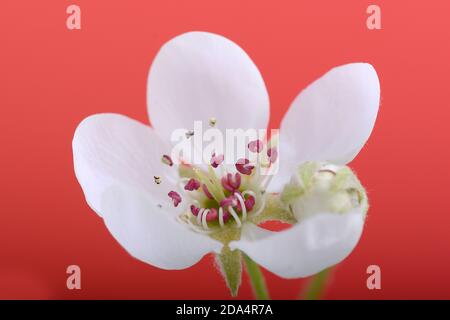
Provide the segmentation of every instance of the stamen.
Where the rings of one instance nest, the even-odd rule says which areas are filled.
[[[161,161],[165,164],[171,166],[173,166],[173,162],[170,156],[166,155],[163,155]]]
[[[253,196],[249,196],[248,199],[245,200],[245,206],[248,211],[251,211],[253,208],[256,202],[255,198]]]
[[[191,205],[190,208],[191,212],[194,216],[198,216],[200,210],[201,209],[195,206],[196,205]]]
[[[207,198],[212,199],[214,199],[212,195],[209,191],[206,185],[204,184],[202,184],[202,189],[204,193],[207,197]]]
[[[217,220],[218,216],[218,212],[217,209],[213,208],[212,207],[208,213],[207,218],[206,216],[206,221],[212,221]]]
[[[234,191],[233,187],[231,187],[230,183],[229,185],[228,178],[226,177],[222,177],[221,182],[222,185],[225,190],[232,192]]]
[[[191,178],[187,183],[184,188],[184,189],[189,191],[198,190],[200,187],[200,182],[197,180],[193,178]]]
[[[265,207],[266,199],[263,195],[263,197],[261,197],[261,202],[259,206],[257,211],[253,212],[252,211],[252,216],[258,216],[263,210]],[[253,191],[249,190],[247,190],[243,192],[242,193],[243,196],[250,195],[256,199],[256,195]]]
[[[254,166],[249,163],[251,162],[247,159],[239,159],[236,163],[235,165],[238,172],[239,172],[242,174],[249,175],[251,174],[253,169],[254,169]]]
[[[252,191],[250,190],[246,190],[242,192],[242,194],[245,198],[246,195],[250,195],[256,198],[256,194]]]
[[[239,217],[235,211],[230,205],[228,208],[228,210],[233,218],[234,218],[236,222],[238,227],[241,227],[242,226],[241,219],[240,221]]]
[[[209,119],[209,124],[212,128],[213,127],[215,126],[217,121],[216,118],[213,117]]]
[[[182,200],[181,196],[176,192],[174,191],[170,191],[168,194],[168,195],[172,200],[174,204],[175,207],[179,206],[178,205]]]
[[[222,228],[224,227],[224,211],[222,207],[219,207],[219,223]]]
[[[192,230],[196,232],[204,234],[208,234],[212,232],[209,230],[205,230],[197,225],[193,224],[187,215],[179,215],[181,216],[177,216],[176,219],[177,221],[185,224]]]
[[[210,211],[209,209],[205,209],[202,213],[202,225],[204,229],[209,230],[209,228],[206,221],[208,214]]]
[[[194,135],[194,131],[193,130],[189,130],[185,133],[186,139],[188,139]]]
[[[224,160],[224,154],[219,155],[214,152],[211,159],[211,164],[206,171],[199,168],[193,167],[193,171],[197,177],[180,177],[179,186],[180,190],[192,191],[197,190],[205,195],[195,192],[184,192],[190,198],[188,203],[189,207],[178,219],[195,231],[206,233],[216,232],[217,228],[227,228],[226,224],[231,217],[236,221],[230,226],[242,227],[243,223],[249,218],[249,215],[258,215],[264,210],[265,204],[265,198],[262,191],[263,189],[262,181],[258,170],[253,171],[254,168],[258,169],[254,163],[251,163],[249,159],[243,158],[239,159],[235,164],[237,172],[224,174],[219,177],[214,169],[221,165]],[[265,147],[260,140],[249,142],[249,148],[253,152],[266,152]],[[181,197],[175,191],[171,191],[169,194],[176,207],[181,201]],[[271,151],[267,153],[273,156],[276,153],[275,148]],[[251,177],[242,177],[242,174],[251,175]],[[253,188],[249,190],[243,190],[248,187]]]
[[[267,155],[269,158],[270,163],[272,163],[276,162],[276,161],[278,157],[278,152],[276,148],[274,147],[267,150]]]
[[[199,210],[199,212],[197,216],[197,224],[201,224],[202,217],[205,210],[206,209],[202,208]]]
[[[224,189],[225,189],[228,191],[233,192],[238,189],[239,189],[241,182],[241,176],[239,173],[235,173],[234,178],[233,180],[233,175],[230,173],[229,172],[226,176],[222,177],[221,182],[222,185]]]
[[[242,220],[245,221],[247,217],[247,211],[244,199],[243,198],[237,191],[235,194],[234,194],[240,203],[240,207],[242,212]]]
[[[237,190],[240,187],[241,183],[241,175],[239,173],[235,173],[234,180],[233,182],[233,178],[232,180],[230,175],[229,182],[229,183],[233,188]]]
[[[251,152],[256,153],[260,153],[262,151],[263,147],[263,142],[260,140],[254,140],[256,141],[252,141],[248,144],[248,148]]]
[[[224,160],[224,155],[222,154],[216,155],[214,152],[212,155],[211,161],[210,163],[213,168],[217,168]]]
[[[220,201],[220,206],[222,207],[226,207],[230,206],[234,207],[239,203],[234,195],[232,195],[228,197],[223,199],[224,200]]]
[[[222,228],[224,227],[224,223],[225,223],[229,220],[230,214],[229,212],[223,209],[223,207],[219,207],[218,211],[219,213],[219,223]]]

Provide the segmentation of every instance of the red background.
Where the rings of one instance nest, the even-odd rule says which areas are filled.
[[[32,1],[2,0],[0,11],[1,48],[0,53],[1,130],[0,292],[0,298],[229,298],[228,293],[218,272],[211,266],[212,258],[208,257],[192,268],[181,271],[159,270],[131,258],[113,239],[98,216],[88,208],[73,172],[71,142],[76,125],[88,115],[103,112],[118,112],[146,122],[146,77],[151,62],[159,47],[174,36],[187,31],[202,30],[221,34],[240,44],[254,60],[264,77],[271,98],[272,126],[277,127],[289,104],[302,88],[332,67],[349,62],[366,61],[374,65],[380,77],[382,101],[378,118],[370,141],[352,164],[369,192],[371,205],[366,229],[356,250],[337,268],[325,298],[450,298],[450,213],[448,208],[450,175],[449,128],[450,19],[450,1],[373,1],[382,9],[382,30],[371,31],[366,28],[366,8],[372,1],[219,1],[201,0],[179,1]],[[286,281],[266,272],[273,298],[296,298],[305,280]],[[78,3],[82,12],[82,30],[69,31],[66,27],[66,6]],[[382,273],[382,290],[369,291],[366,287],[366,267],[371,264],[380,265]],[[66,290],[66,266],[78,264],[82,271],[82,290]],[[238,298],[252,298],[248,282],[245,276]]]

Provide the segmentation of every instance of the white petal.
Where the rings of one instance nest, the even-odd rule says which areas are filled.
[[[168,190],[175,188],[168,177],[170,170],[160,162],[164,147],[162,143],[151,128],[127,117],[115,114],[99,114],[88,117],[80,123],[76,130],[73,141],[73,152],[75,173],[84,193],[88,203],[94,211],[101,215],[100,209],[101,195],[106,188],[113,184],[124,184],[139,188],[159,196],[164,201],[170,200],[167,195]],[[156,185],[154,181],[154,176],[161,176],[163,183]],[[175,173],[177,169],[171,168]]]
[[[295,167],[305,161],[327,161],[338,164],[345,164],[351,161],[361,149],[372,132],[379,106],[380,92],[379,80],[376,71],[370,64],[362,63],[353,63],[334,68],[314,82],[297,96],[281,123],[280,130],[280,169],[278,175],[273,183],[272,188],[279,187],[288,180]]]
[[[158,208],[158,203],[150,195],[131,188],[114,186],[103,192],[102,210],[105,223],[107,227],[116,240],[135,258],[162,269],[183,269],[191,266],[196,263],[206,254],[212,251],[220,251],[222,244],[205,235],[197,233],[188,229],[173,219],[171,215],[162,208]]]
[[[213,116],[217,121],[216,128],[266,129],[269,115],[269,100],[265,85],[259,71],[247,54],[237,45],[231,41],[219,35],[203,32],[189,32],[176,37],[165,44],[160,50],[153,62],[148,76],[147,99],[149,116],[152,124],[159,134],[169,138],[175,129],[193,129],[194,121],[203,121],[203,129],[208,130],[208,122]]]
[[[361,213],[356,212],[341,215],[326,213],[314,216],[286,230],[279,232],[272,232],[250,224],[245,224],[241,240],[229,244],[232,249],[237,248],[243,251],[260,265],[283,278],[296,278],[309,276],[338,263],[348,256],[357,244],[362,233],[364,221]]]

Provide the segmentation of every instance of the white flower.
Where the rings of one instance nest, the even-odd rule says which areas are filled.
[[[377,75],[371,64],[353,63],[334,68],[301,92],[293,102],[280,126],[279,170],[266,193],[253,177],[244,173],[239,176],[217,177],[212,169],[206,172],[199,169],[180,178],[175,167],[161,162],[161,157],[170,151],[169,138],[174,129],[191,127],[194,121],[199,120],[219,128],[267,128],[269,116],[269,98],[260,73],[246,53],[234,43],[221,36],[202,32],[191,32],[176,37],[163,46],[154,60],[148,78],[148,110],[152,128],[118,114],[100,114],[89,117],[79,124],[73,140],[74,165],[77,178],[81,185],[88,203],[103,219],[110,232],[131,255],[147,263],[163,269],[182,269],[193,265],[209,252],[221,253],[225,242],[231,250],[239,249],[265,268],[284,278],[292,278],[309,276],[344,259],[355,247],[363,230],[364,216],[360,207],[345,214],[319,211],[282,232],[272,232],[257,226],[255,217],[264,210],[269,192],[280,192],[300,164],[310,161],[326,161],[339,165],[346,164],[356,156],[370,135],[378,112],[380,88]],[[219,207],[217,197],[222,198],[229,188],[237,191],[233,199],[226,199]],[[175,191],[180,183],[188,185],[188,196],[170,192]],[[235,230],[212,236],[213,230]],[[241,163],[241,170],[251,170],[246,163]],[[220,165],[221,160],[216,154],[213,163]]]

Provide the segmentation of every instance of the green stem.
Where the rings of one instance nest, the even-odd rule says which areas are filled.
[[[251,258],[244,254],[244,259],[246,267],[247,273],[249,276],[255,297],[258,300],[268,300],[270,299],[266,284],[265,279],[258,265]]]
[[[311,280],[306,289],[304,293],[304,299],[307,300],[316,300],[321,298],[324,293],[326,285],[328,281],[332,268],[328,268],[315,275]]]

